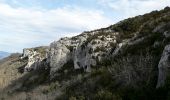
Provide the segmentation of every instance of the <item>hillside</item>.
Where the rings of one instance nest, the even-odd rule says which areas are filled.
[[[144,15],[126,19],[106,28],[90,31],[86,31],[76,36],[70,38],[66,37],[51,43],[50,46],[44,46],[33,48],[28,48],[23,50],[23,54],[14,54],[0,61],[0,72],[1,76],[0,82],[1,90],[0,95],[1,99],[10,100],[170,100],[170,72],[169,68],[170,64],[169,58],[170,54],[170,8],[167,7],[160,11],[154,11]]]

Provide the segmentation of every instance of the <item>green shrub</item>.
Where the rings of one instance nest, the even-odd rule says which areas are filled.
[[[68,99],[70,100],[77,100],[75,96],[74,98],[73,96]]]
[[[95,47],[97,48],[93,51],[96,52],[101,52],[99,51],[104,52],[106,51],[106,48],[104,47]]]
[[[120,96],[116,95],[109,91],[105,90],[100,90],[100,92],[99,90],[95,96],[95,100],[122,100]]]
[[[66,46],[70,51],[71,53],[73,51],[74,47],[75,46]]]

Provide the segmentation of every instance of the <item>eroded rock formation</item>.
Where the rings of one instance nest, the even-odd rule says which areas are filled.
[[[46,58],[46,53],[48,49],[48,47],[38,47],[34,48],[28,48],[23,50],[23,57],[22,55],[21,59],[26,59],[24,58],[28,59],[28,62],[26,66],[25,67],[25,71],[28,71],[35,70],[41,67],[42,64],[43,66],[43,60],[47,59]]]

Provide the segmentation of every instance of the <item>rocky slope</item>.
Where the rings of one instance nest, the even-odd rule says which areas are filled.
[[[159,47],[155,47],[161,45],[168,46],[168,43],[164,43],[166,39],[168,39],[170,35],[169,28],[170,30],[170,26],[169,17],[170,17],[169,8],[167,8],[162,12],[164,13],[156,12],[152,12],[153,15],[147,18],[148,15],[143,16],[139,16],[134,20],[138,20],[140,24],[140,26],[136,25],[134,29],[128,29],[128,27],[132,27],[133,26],[128,26],[128,22],[130,24],[136,23],[134,24],[138,23],[129,21],[134,19],[130,19],[129,19],[107,28],[83,33],[82,34],[75,37],[69,38],[63,38],[58,41],[51,43],[49,52],[47,58],[50,64],[51,72],[51,76],[55,74],[56,71],[69,61],[72,60],[74,63],[74,68],[77,69],[83,68],[85,71],[89,72],[91,71],[91,67],[98,65],[98,63],[105,59],[109,57],[113,57],[117,55],[122,52],[127,52],[126,48],[138,45],[144,41],[148,41],[148,39],[157,36],[158,39],[152,40],[153,44],[149,44],[149,46],[153,46],[152,49],[156,49]],[[167,54],[164,54],[164,52],[169,52],[169,49],[165,48],[163,52],[162,57],[159,63],[159,73],[158,88],[160,83],[164,83],[162,78],[164,78],[167,76],[162,74],[163,73],[161,69],[170,65],[167,63],[165,63],[168,56]],[[118,28],[126,28],[121,30],[123,31],[118,30]],[[127,23],[127,26],[121,24]],[[142,21],[146,19],[146,22]],[[131,32],[126,32],[126,31],[130,31]],[[140,23],[141,20],[142,23]],[[166,64],[161,64],[164,63]]]
[[[96,30],[83,32],[82,34],[70,38],[66,37],[52,43],[51,43],[49,47],[41,47],[26,49],[24,49],[23,54],[17,61],[13,61],[12,65],[13,67],[16,62],[20,64],[15,66],[22,74],[15,79],[9,86],[5,85],[4,87],[9,94],[10,99],[15,96],[26,99],[30,98],[34,100],[41,99],[49,100],[60,99],[71,99],[75,100],[76,98],[82,100],[88,99],[103,100],[126,100],[126,98],[133,100],[147,100],[151,99],[158,100],[168,100],[168,93],[170,93],[169,88],[167,84],[170,84],[169,79],[169,63],[169,55],[170,49],[169,45],[170,41],[170,8],[168,7],[160,11],[154,11],[145,15],[127,19],[109,27]],[[35,94],[40,98],[34,98]],[[21,63],[26,65],[20,66]],[[161,90],[162,94],[158,94]],[[21,84],[19,86],[15,83]]]

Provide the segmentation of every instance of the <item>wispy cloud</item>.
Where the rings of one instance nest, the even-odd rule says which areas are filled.
[[[94,10],[83,9],[79,7],[70,7],[68,6],[60,8],[49,10],[45,9],[25,8],[17,7],[19,8],[14,8],[6,4],[2,3],[0,5],[0,49],[7,51],[11,51],[13,52],[22,50],[22,48],[27,47],[42,45],[46,45],[55,40],[59,39],[60,37],[67,36],[71,36],[77,34],[82,31],[89,30],[106,26],[112,23],[112,21],[106,17],[104,15],[102,11]],[[12,48],[11,48],[14,44],[15,46],[16,47]]]
[[[170,0],[98,0],[98,3],[103,6],[108,7],[112,9],[113,13],[117,13],[120,17],[121,19],[124,18],[132,17],[137,15],[141,15],[145,13],[147,13],[154,10],[158,10],[162,9],[167,6],[170,6]]]
[[[83,31],[92,30],[98,28],[105,27],[126,18],[149,12],[153,10],[157,10],[162,9],[166,6],[170,5],[170,0],[63,0],[57,1],[59,0],[0,0],[0,51],[18,52],[17,51],[21,52],[23,48],[36,46],[47,45],[51,42],[60,38],[64,36],[71,36],[79,34]]]

